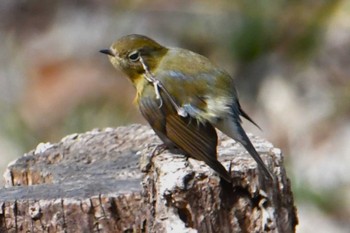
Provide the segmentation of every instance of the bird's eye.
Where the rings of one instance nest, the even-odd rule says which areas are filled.
[[[135,51],[131,52],[128,56],[129,60],[133,62],[135,62],[139,60],[140,56],[139,52],[138,51]]]

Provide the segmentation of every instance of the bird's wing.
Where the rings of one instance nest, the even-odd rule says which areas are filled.
[[[209,70],[204,69],[203,67],[196,72],[192,71],[188,73],[181,71],[181,67],[175,67],[173,71],[165,70],[159,70],[156,74],[157,79],[162,83],[169,93],[176,94],[176,101],[185,111],[189,115],[202,123],[208,122],[212,124],[216,122],[219,119],[225,117],[233,111],[232,107],[236,99],[236,93],[232,79],[228,74],[221,70],[214,67]]]
[[[174,143],[170,140],[168,138],[166,135],[166,120],[164,111],[165,110],[160,107],[160,103],[152,98],[148,97],[144,97],[144,98],[139,99],[139,110],[155,132],[166,145],[167,146],[171,148],[174,147]]]
[[[189,116],[185,117],[179,116],[169,101],[167,96],[162,95],[162,104],[160,107],[160,102],[153,98],[147,97],[140,99],[139,106],[141,112],[154,130],[166,144],[170,142],[183,151],[187,155],[195,159],[203,161],[213,169],[220,174],[221,177],[230,182],[231,178],[227,171],[217,159],[216,155],[217,135],[214,127],[208,123],[204,124],[200,123],[195,119]]]

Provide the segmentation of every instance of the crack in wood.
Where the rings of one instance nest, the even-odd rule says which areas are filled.
[[[15,221],[15,231],[18,232],[18,224],[17,213],[18,215],[17,210],[18,212],[17,207],[17,200],[15,200],[13,208]]]
[[[99,204],[103,214],[103,217],[100,217],[100,219],[107,219],[107,217],[102,201],[101,194],[98,195]]]
[[[67,226],[65,214],[64,205],[64,199],[61,198],[61,204],[62,218],[63,222],[62,227],[65,233],[67,233]]]
[[[14,186],[14,175],[12,169],[10,172],[11,185]]]
[[[5,202],[1,202],[1,206],[0,221],[0,232],[7,230],[7,225],[5,215],[6,217],[6,213]]]

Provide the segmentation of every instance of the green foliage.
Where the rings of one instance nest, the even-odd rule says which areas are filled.
[[[233,32],[231,45],[234,56],[243,63],[251,61],[266,53],[275,51],[283,53],[288,57],[295,59],[304,59],[314,54],[322,38],[322,34],[329,20],[338,6],[341,0],[331,1],[287,1],[277,0],[273,1],[267,0],[263,1],[243,0],[238,2],[238,6],[240,14],[240,26]]]

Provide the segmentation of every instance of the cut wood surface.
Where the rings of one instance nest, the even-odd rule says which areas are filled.
[[[232,186],[221,182],[217,174],[202,162],[191,159],[179,154],[173,154],[166,150],[150,158],[155,146],[162,143],[148,126],[131,125],[114,129],[95,130],[81,134],[69,135],[57,143],[41,143],[35,149],[9,164],[4,175],[7,186],[0,188],[0,232],[217,232],[295,232],[297,217],[290,185],[283,163],[283,157],[280,150],[267,141],[251,136],[252,142],[274,176],[274,182],[269,182],[260,174],[256,164],[243,147],[231,139],[219,133],[219,142],[218,151],[219,159],[231,173],[233,178]]]

